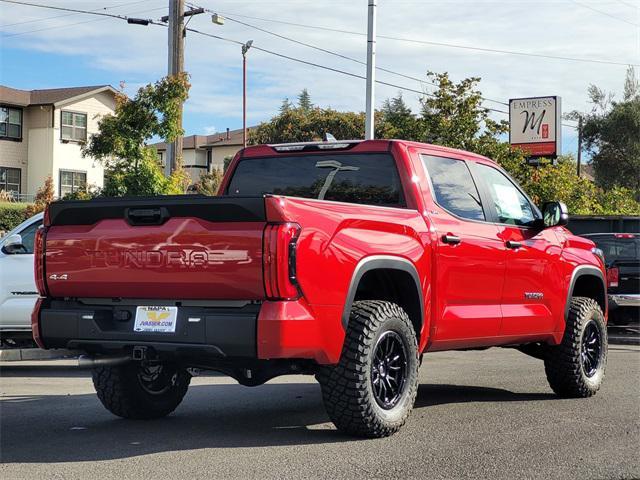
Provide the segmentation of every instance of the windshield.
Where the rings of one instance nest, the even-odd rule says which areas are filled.
[[[640,261],[640,238],[596,237],[590,237],[604,253],[605,259],[608,264],[622,260],[635,260]]]
[[[371,153],[367,154],[340,154],[284,156],[250,159],[244,159],[239,162],[230,181],[226,194],[237,196],[272,194],[373,205],[396,206],[404,206],[400,179],[392,155],[385,153]]]

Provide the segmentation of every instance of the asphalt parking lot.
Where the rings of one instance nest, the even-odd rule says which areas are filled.
[[[558,400],[547,386],[541,362],[512,350],[498,349],[476,352],[449,352],[427,355],[421,370],[421,383],[415,409],[403,431],[390,438],[378,440],[353,439],[337,433],[324,412],[318,386],[311,377],[282,377],[260,387],[245,388],[224,377],[196,376],[182,406],[172,415],[163,420],[135,422],[114,418],[100,405],[87,372],[66,368],[2,367],[0,382],[0,475],[3,479],[90,478],[191,478],[465,478],[625,479],[640,478],[640,348],[633,346],[611,346],[605,384],[597,396],[586,400]]]

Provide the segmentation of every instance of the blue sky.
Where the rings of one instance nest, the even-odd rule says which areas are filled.
[[[640,64],[640,1],[549,0],[529,1],[426,1],[378,0],[378,34],[490,48]],[[0,83],[17,88],[27,89],[111,83],[115,88],[123,80],[130,95],[141,85],[155,80],[166,73],[166,28],[129,25],[122,21],[0,3]],[[377,65],[423,79],[427,70],[448,71],[455,81],[470,76],[482,76],[480,87],[486,97],[502,100],[526,96],[561,95],[565,111],[590,109],[585,92],[591,82],[609,91],[621,92],[626,66],[608,65],[488,53],[379,39]],[[366,1],[300,0],[283,1],[201,0],[193,3],[224,13],[233,18],[364,61],[367,45],[364,37],[245,18],[249,16],[363,32],[366,28]],[[241,127],[241,59],[240,46],[189,33],[186,42],[186,68],[191,74],[192,88],[184,119],[186,134],[201,134]],[[284,96],[294,98],[302,88],[308,88],[316,104],[347,110],[364,110],[364,82],[251,50],[249,54],[249,121],[250,125],[274,116]],[[241,41],[252,39],[256,46],[363,75],[364,66],[297,45],[228,20],[224,26],[212,25],[208,14],[192,18],[191,28]],[[92,10],[107,7],[109,13],[156,19],[166,14],[167,0],[83,0],[33,0],[44,4]],[[381,72],[378,79],[426,92],[432,87],[423,83]],[[576,137],[574,129],[563,129],[564,151],[576,151]],[[377,105],[400,91],[395,87],[377,86]],[[404,92],[404,97],[415,110],[419,106],[416,93]]]

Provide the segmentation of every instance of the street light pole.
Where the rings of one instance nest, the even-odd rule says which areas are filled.
[[[247,147],[247,140],[246,117],[246,55],[251,46],[253,42],[252,40],[248,40],[242,47],[243,69],[243,102],[242,106],[243,112],[243,148]]]
[[[376,24],[376,16],[377,0],[369,0],[368,7],[367,53],[366,95],[365,137],[365,140],[370,140],[374,138],[374,111],[375,105],[374,98],[375,76]]]

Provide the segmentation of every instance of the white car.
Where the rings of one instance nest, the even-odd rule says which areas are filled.
[[[31,313],[38,295],[34,275],[34,259],[33,250],[36,231],[42,224],[44,214],[40,213],[23,222],[0,239],[0,339],[3,344],[15,345],[21,343],[28,343],[32,342],[31,329]]]

